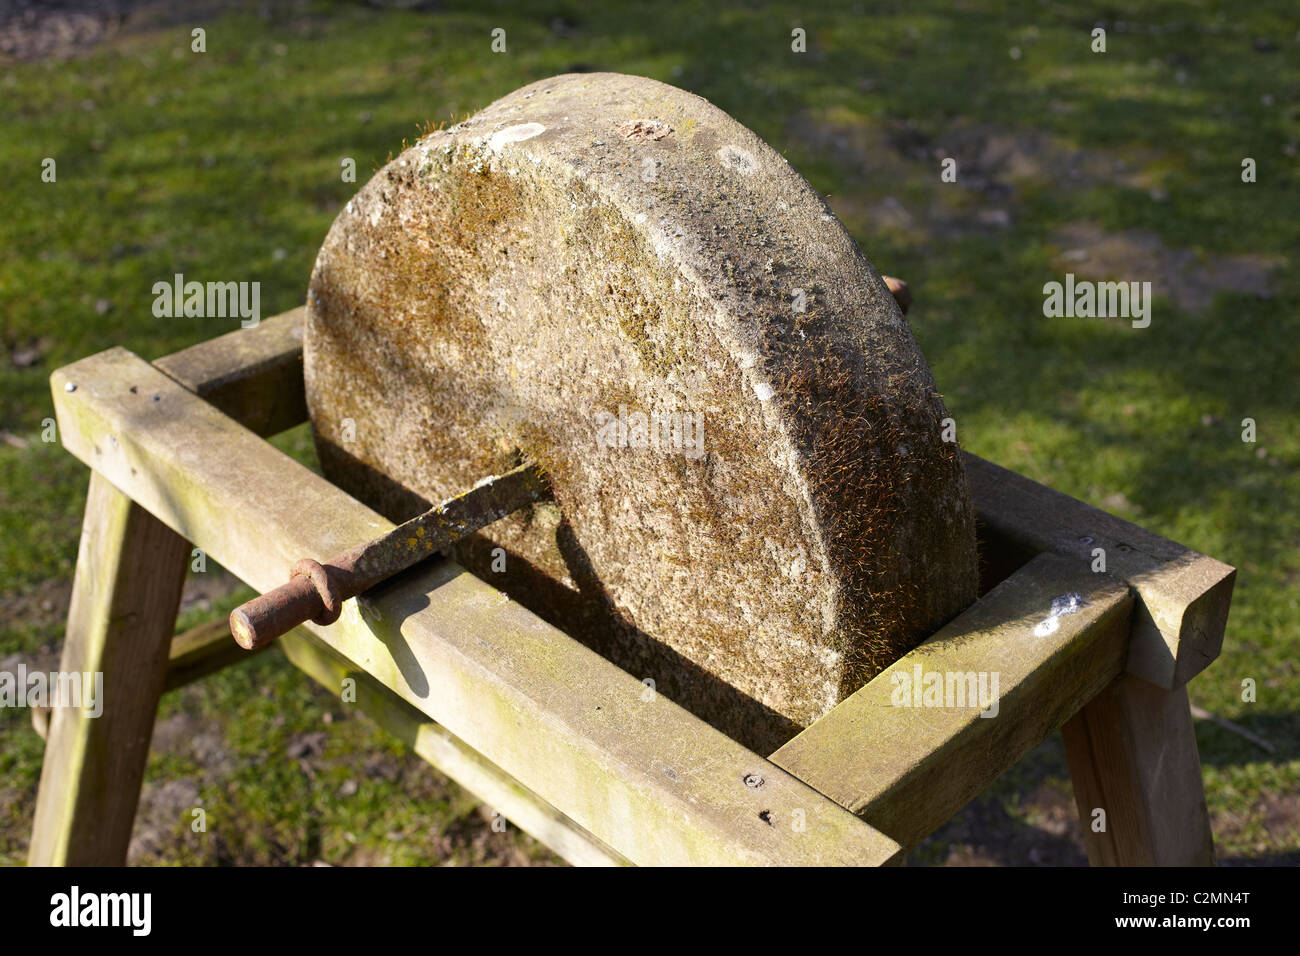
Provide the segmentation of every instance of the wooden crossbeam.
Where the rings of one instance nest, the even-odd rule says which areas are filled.
[[[451,734],[304,630],[296,629],[277,642],[250,653],[234,643],[226,619],[206,622],[177,635],[172,642],[165,689],[171,691],[276,646],[283,651],[290,662],[331,693],[340,696],[349,678],[355,695],[352,699],[370,719],[408,746],[417,755],[574,865],[625,865],[628,861],[549,805]],[[46,729],[34,719],[39,735],[46,737]]]
[[[378,725],[411,748],[414,753],[574,865],[591,866],[627,865],[628,861],[474,751],[301,628],[274,644],[249,653],[234,643],[226,619],[202,623],[172,638],[164,691],[172,691],[226,667],[244,661],[275,646],[283,650],[289,661],[331,693],[342,694],[345,679],[353,680],[354,702]],[[52,708],[33,708],[33,727],[42,739],[47,739]]]
[[[228,622],[222,619],[205,622],[175,636],[171,643],[164,690],[172,691],[233,664],[240,663],[267,648],[252,652],[245,651],[232,641]]]
[[[268,648],[262,648],[250,654],[232,642],[228,623],[224,620],[213,620],[198,625],[172,637],[170,644],[163,691],[168,692],[178,689],[233,664],[245,661]],[[42,739],[48,739],[49,724],[52,713],[51,706],[33,707],[33,727]]]
[[[302,352],[304,306],[261,321],[256,327],[234,331],[156,360],[153,364],[173,379],[209,402],[239,423],[260,436],[272,435],[304,422],[307,418],[305,399]]]
[[[1071,557],[1090,566],[1095,549],[1103,549],[1107,572],[1130,583],[1138,599],[1125,670],[1163,688],[1180,687],[1211,663],[1221,651],[1236,569],[1115,516],[966,452],[964,462],[979,519],[992,545],[1024,553],[1051,552]]]
[[[476,752],[304,629],[300,628],[281,638],[278,644],[292,663],[332,693],[339,694],[346,680],[354,681],[355,701],[365,714],[431,764],[574,865],[593,866],[628,865],[628,860]]]
[[[901,856],[899,845],[786,772],[727,738],[449,561],[422,566],[349,605],[338,624],[311,627],[317,637],[599,839],[638,864],[885,864]],[[66,447],[152,514],[260,591],[280,584],[292,562],[303,556],[324,557],[385,533],[392,524],[292,460],[154,367],[123,349],[112,349],[55,372],[52,381],[61,436]]]
[[[1133,600],[1126,586],[1105,574],[1094,574],[1078,562],[1047,553],[1032,560],[931,637],[774,753],[770,759],[908,847],[915,846],[1098,694],[1123,671]],[[975,693],[984,679],[995,707],[981,710]],[[939,696],[929,698],[923,693],[932,673],[941,681]],[[1053,616],[1053,602],[1064,612],[1077,603],[1074,611]]]

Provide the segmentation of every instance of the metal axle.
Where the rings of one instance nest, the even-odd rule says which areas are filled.
[[[527,463],[505,474],[485,479],[465,494],[455,497],[407,521],[382,536],[321,563],[307,558],[294,564],[289,582],[240,606],[230,614],[230,631],[238,644],[249,651],[261,647],[306,621],[328,626],[339,618],[343,603],[508,514],[549,495],[548,482],[537,467]]]

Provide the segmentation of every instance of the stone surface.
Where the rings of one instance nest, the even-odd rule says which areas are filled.
[[[770,146],[703,99],[648,79],[612,74],[558,76],[520,89],[455,127],[430,133],[378,172],[339,215],[320,252],[311,282],[305,340],[307,398],[328,477],[396,521],[531,457],[552,477],[557,501],[510,517],[458,548],[456,558],[527,606],[744,743],[768,753],[975,599],[977,581],[974,519],[956,446],[941,440],[944,407],[911,333],[885,285],[818,194]],[[686,427],[640,448],[637,413]],[[504,572],[492,566],[497,546],[507,553]]]

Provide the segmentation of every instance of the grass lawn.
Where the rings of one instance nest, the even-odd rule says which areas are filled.
[[[161,279],[260,280],[264,317],[301,304],[317,249],[337,212],[360,185],[341,181],[340,160],[352,157],[361,183],[425,123],[458,119],[523,84],[561,72],[597,69],[648,75],[705,96],[770,142],[825,195],[879,270],[908,279],[916,299],[910,319],[967,449],[1240,568],[1223,656],[1189,685],[1193,703],[1268,740],[1272,753],[1213,721],[1196,722],[1219,858],[1231,863],[1300,862],[1300,514],[1300,401],[1300,275],[1288,269],[1300,241],[1300,23],[1293,3],[1132,3],[1107,14],[1107,52],[1090,51],[1094,15],[1065,2],[852,5],[648,4],[614,7],[447,1],[436,12],[384,10],[358,3],[229,4],[203,19],[138,23],[72,59],[0,62],[0,330],[0,668],[56,664],[88,473],[43,432],[53,368],[117,344],[151,359],[236,328],[238,320],[153,317],[151,286]],[[517,830],[495,833],[473,800],[271,653],[165,698],[131,857],[133,863],[529,863],[555,859]],[[913,854],[913,863],[1082,862],[1060,738],[1054,736]],[[24,860],[43,748],[23,709],[0,709],[0,864]],[[1044,318],[1042,286],[1065,275],[1152,281],[1156,297],[1149,329],[1114,320]],[[230,609],[250,592],[217,590],[183,614],[182,627]],[[310,436],[301,428],[276,441],[309,460]],[[206,808],[208,833],[190,832],[191,810]],[[205,27],[206,53],[190,52],[190,30]],[[807,29],[807,53],[791,52],[792,28]],[[494,27],[507,30],[507,53],[489,51]],[[957,159],[957,183],[939,179],[945,157]],[[56,159],[57,182],[41,181],[43,158]],[[1255,159],[1257,182],[1242,182],[1243,158]],[[1244,418],[1255,420],[1257,441],[1242,441]]]

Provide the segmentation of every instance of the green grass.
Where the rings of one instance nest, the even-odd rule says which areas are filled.
[[[1105,55],[1088,51],[1092,16],[1067,3],[837,6],[644,4],[598,11],[575,5],[447,3],[441,13],[388,12],[353,3],[319,3],[264,19],[240,9],[219,19],[119,37],[79,60],[0,66],[0,175],[5,185],[0,230],[0,313],[7,348],[41,347],[35,366],[0,368],[0,427],[29,442],[24,450],[0,443],[0,588],[10,609],[73,571],[86,471],[40,432],[52,409],[46,379],[55,367],[116,344],[153,358],[235,328],[235,321],[152,317],[152,283],[171,277],[261,281],[264,316],[298,305],[324,232],[357,185],[340,181],[339,160],[352,156],[362,182],[427,121],[453,120],[530,81],[579,66],[650,75],[708,97],[774,145],[832,202],[877,268],[910,280],[918,301],[910,318],[968,449],[1095,504],[1119,493],[1112,511],[1240,568],[1223,657],[1189,686],[1194,702],[1271,740],[1273,755],[1216,726],[1198,722],[1198,739],[1222,857],[1245,860],[1298,858],[1297,806],[1277,821],[1277,798],[1300,791],[1300,630],[1299,410],[1300,281],[1289,259],[1300,243],[1300,45],[1291,3],[1146,3],[1115,8]],[[166,699],[161,720],[182,712],[215,731],[229,758],[218,773],[180,752],[154,754],[149,781],[197,778],[215,841],[190,833],[187,814],[160,859],[175,862],[303,862],[314,858],[430,862],[449,852],[474,860],[470,803],[271,654]],[[1158,298],[1149,330],[1110,321],[1042,318],[1042,283],[1062,276],[1056,230],[1074,222],[1155,234],[1165,247],[1206,256],[1282,256],[1268,298],[1224,290],[1201,312]],[[998,195],[940,183],[938,154],[960,129],[1024,139],[1047,136],[1063,150]],[[22,859],[41,753],[23,712],[0,712],[0,862]],[[0,657],[56,648],[59,622],[10,612],[0,622]],[[1015,810],[1041,775],[1059,785],[1064,766],[1050,747],[1001,781],[989,797]],[[1129,164],[1143,179],[1058,176],[1062,156],[1075,149]],[[309,761],[315,780],[285,753],[294,736],[318,729],[333,714],[325,752]],[[967,222],[985,206],[1009,210],[1011,229],[957,228],[930,214],[936,209]],[[831,148],[812,131],[883,130],[862,150]],[[894,197],[919,220],[913,229],[889,225],[873,212],[884,197]],[[189,52],[191,26],[207,28],[207,54]],[[489,53],[490,30],[507,29],[509,53]],[[790,53],[792,27],[808,29],[808,54]],[[1240,182],[1241,157],[1258,160],[1259,182]],[[57,159],[58,183],[40,182],[44,156]],[[1239,440],[1244,417],[1258,422],[1258,443]],[[1257,702],[1241,701],[1244,678],[1258,683]],[[376,753],[383,774],[357,776]],[[1278,52],[1255,52],[1256,37],[1276,42]],[[961,171],[979,168],[978,156],[959,156]],[[562,15],[573,33],[550,27]],[[355,795],[335,795],[352,778]]]

